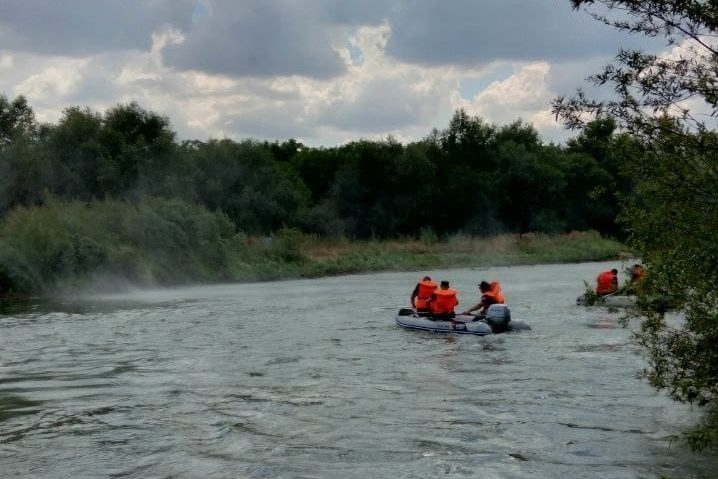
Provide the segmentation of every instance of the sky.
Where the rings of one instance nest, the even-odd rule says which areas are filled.
[[[49,0],[0,0],[0,92],[11,98],[24,94],[41,122],[56,122],[68,106],[77,105],[99,111],[134,100],[148,110],[167,116],[180,139],[251,138],[283,141],[292,137],[310,146],[333,146],[354,140],[393,137],[403,143],[421,139],[435,128],[445,128],[457,107],[497,125],[520,119],[534,125],[545,141],[561,141],[576,134],[565,130],[550,113],[550,100],[588,86],[584,79],[611,61],[620,48],[657,49],[655,42],[621,33],[594,20],[587,12],[573,10],[568,0]]]

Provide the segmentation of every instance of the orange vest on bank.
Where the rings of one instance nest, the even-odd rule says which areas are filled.
[[[432,296],[434,292],[437,288],[437,285],[432,281],[422,281],[418,283],[418,293],[415,302],[414,306],[418,309],[428,309],[428,301]]]
[[[603,295],[612,293],[616,291],[616,286],[614,282],[616,276],[610,271],[604,271],[599,274],[597,278],[596,294]]]
[[[434,314],[447,314],[454,313],[454,307],[459,304],[457,297],[457,290],[450,288],[446,289],[436,289],[434,292],[433,299],[430,303],[431,311]]]
[[[634,276],[633,281],[637,284],[639,283],[644,279],[645,275],[645,270],[643,267],[633,268],[633,274]]]

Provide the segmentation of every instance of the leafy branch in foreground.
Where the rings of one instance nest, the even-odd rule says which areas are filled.
[[[610,87],[614,92],[610,100],[593,100],[580,90],[572,98],[560,97],[553,102],[553,112],[571,128],[582,128],[590,118],[613,118],[622,129],[641,141],[644,151],[628,160],[623,167],[634,180],[634,188],[626,193],[622,203],[621,219],[629,232],[631,242],[649,268],[649,273],[639,293],[639,306],[643,321],[635,337],[648,353],[649,365],[645,375],[655,387],[665,390],[676,400],[705,406],[708,413],[703,424],[686,435],[687,443],[696,450],[714,446],[718,438],[718,421],[713,413],[718,407],[718,240],[718,135],[715,130],[718,111],[718,10],[712,1],[667,1],[571,0],[575,8],[601,3],[613,17],[595,14],[595,18],[621,30],[653,37],[663,37],[671,50],[659,55],[635,51],[619,51],[614,63],[588,79],[597,87]],[[666,296],[678,307],[680,315],[667,317],[665,303],[654,299]]]

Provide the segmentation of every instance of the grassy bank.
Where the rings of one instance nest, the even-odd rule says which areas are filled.
[[[283,230],[269,237],[253,237],[237,232],[231,220],[223,214],[174,199],[147,198],[135,203],[109,200],[91,203],[53,201],[41,207],[17,208],[0,222],[0,296],[42,295],[92,286],[106,289],[125,284],[169,286],[178,284],[266,280],[285,278],[314,277],[372,271],[410,270],[604,260],[618,258],[625,250],[624,245],[591,232],[554,236],[531,234],[478,238],[455,236],[443,242],[432,238],[425,240],[357,241],[324,239],[301,234],[293,230]]]
[[[454,236],[445,241],[398,240],[361,242],[344,240],[334,241],[311,238],[305,238],[302,244],[302,252],[308,258],[304,273],[308,276],[317,276],[368,271],[394,271],[467,267],[477,267],[591,261],[615,259],[628,254],[627,248],[619,242],[604,238],[594,232],[575,232],[563,235],[528,234],[522,235],[502,235],[489,238],[479,238],[463,236]]]

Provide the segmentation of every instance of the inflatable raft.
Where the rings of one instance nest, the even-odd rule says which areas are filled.
[[[457,315],[451,320],[435,319],[428,315],[419,313],[414,308],[404,308],[400,309],[395,319],[396,324],[404,328],[427,331],[462,334],[485,335],[510,331],[531,330],[530,326],[524,322],[511,320],[509,307],[502,304],[494,304],[489,307],[485,318],[480,319],[472,315]]]

